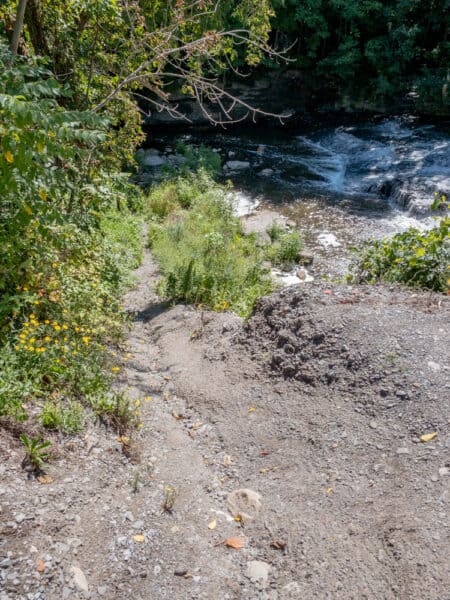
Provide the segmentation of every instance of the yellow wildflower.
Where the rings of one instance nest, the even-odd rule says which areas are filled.
[[[140,406],[140,401],[138,398],[135,402],[135,406],[138,407]]]
[[[44,341],[48,342],[52,341],[51,340],[50,336],[45,336]]]
[[[10,151],[6,151],[4,154],[5,159],[9,164],[13,163],[14,159],[14,158],[11,152]]]
[[[118,372],[120,371],[120,367],[116,366],[111,368],[112,372]]]

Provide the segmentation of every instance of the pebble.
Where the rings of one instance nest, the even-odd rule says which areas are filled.
[[[369,424],[370,428],[375,429],[377,429],[378,425],[378,423],[376,421],[372,420]]]
[[[18,524],[20,524],[26,519],[26,515],[22,513],[20,513],[16,515],[15,520]]]
[[[433,474],[430,479],[431,479],[432,482],[437,482],[439,480],[439,476],[437,474]]]
[[[441,467],[438,472],[441,477],[448,475],[450,471],[447,467]]]
[[[73,575],[73,579],[76,586],[79,590],[84,592],[88,592],[88,583],[85,575],[83,571],[78,567],[73,565],[71,568]]]
[[[254,560],[247,563],[247,568],[245,573],[246,577],[250,579],[254,583],[259,583],[263,584],[263,585],[267,583],[270,570],[270,565],[266,562]]]
[[[97,591],[98,595],[103,596],[105,595],[107,591],[107,587],[105,586],[99,586],[97,589]]]

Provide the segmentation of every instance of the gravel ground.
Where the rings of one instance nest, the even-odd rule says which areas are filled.
[[[28,478],[21,466],[20,426],[0,427],[0,600],[121,599],[287,600],[305,598],[450,600],[449,528],[450,482],[450,429],[448,331],[449,301],[443,296],[384,288],[308,285],[286,289],[260,301],[248,324],[233,315],[201,312],[180,305],[169,309],[158,303],[151,286],[157,275],[149,254],[137,274],[140,284],[126,296],[125,303],[134,318],[126,349],[133,357],[124,363],[119,385],[140,403],[143,427],[126,443],[95,423],[82,436],[57,440],[57,454],[49,465],[46,482]],[[421,435],[438,432],[430,442],[420,442]]]

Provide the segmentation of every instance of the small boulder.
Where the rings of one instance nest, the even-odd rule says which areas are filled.
[[[246,169],[250,167],[250,163],[248,161],[230,160],[232,161],[228,161],[225,165],[226,168],[233,171]]]

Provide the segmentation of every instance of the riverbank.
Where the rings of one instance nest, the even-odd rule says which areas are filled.
[[[29,479],[20,467],[23,451],[13,429],[1,433],[2,517],[1,575],[4,599],[110,598],[175,598],[284,599],[334,596],[399,599],[420,596],[425,588],[430,599],[443,600],[449,586],[447,563],[448,532],[445,521],[450,479],[446,455],[450,432],[448,397],[448,299],[442,295],[382,287],[308,285],[283,290],[259,302],[248,324],[232,314],[197,311],[187,306],[166,307],[152,291],[158,275],[149,250],[136,274],[137,286],[125,296],[124,304],[133,322],[118,383],[139,408],[142,427],[129,437],[115,437],[101,426],[91,423],[83,434],[60,440],[57,457],[47,466],[45,480]],[[232,514],[249,513],[249,507],[230,512],[230,493],[243,488],[258,493],[254,517],[234,519]]]

